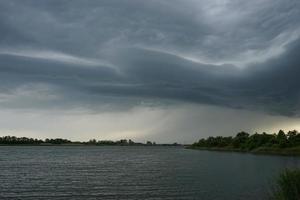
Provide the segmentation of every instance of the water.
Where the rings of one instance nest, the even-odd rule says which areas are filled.
[[[300,159],[293,157],[268,156],[234,153],[200,151],[184,149],[180,147],[88,147],[81,146],[71,147],[38,146],[34,147],[9,147],[1,146],[0,151],[0,199],[20,199],[24,200],[43,199],[70,199],[74,200],[81,199],[86,200],[99,199],[110,200],[114,199],[123,200],[140,200],[145,199],[149,200],[204,199],[212,200],[237,199],[264,199],[267,195],[273,178],[282,168],[300,166]]]

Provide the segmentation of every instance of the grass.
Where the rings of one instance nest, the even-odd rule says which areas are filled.
[[[300,169],[286,169],[282,172],[281,172],[276,181],[275,184],[271,198],[273,200],[300,200]]]

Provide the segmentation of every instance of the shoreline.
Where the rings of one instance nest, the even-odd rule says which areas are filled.
[[[256,149],[250,150],[237,149],[229,147],[203,147],[187,146],[186,149],[198,150],[205,151],[227,152],[245,153],[259,155],[268,155],[287,156],[300,156],[300,147],[286,148],[280,149],[276,148],[262,147]]]
[[[81,146],[88,147],[96,147],[94,146],[101,147],[121,147],[187,147],[184,145],[179,145],[165,144],[147,145],[104,145],[106,144],[101,145],[85,144],[0,144],[0,148],[2,146],[13,146],[11,147],[22,146],[22,147],[26,146],[30,147],[31,146],[40,146],[44,147],[55,146],[65,146],[69,147],[78,146],[83,147]]]

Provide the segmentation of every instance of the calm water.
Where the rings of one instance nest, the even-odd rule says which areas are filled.
[[[268,188],[273,176],[277,174],[280,169],[293,166],[300,166],[300,158],[273,156],[261,156],[246,154],[199,151],[185,149],[177,147],[0,147],[0,199],[24,199],[28,200],[39,199],[89,199],[102,199],[106,200],[115,199],[122,199],[153,200],[168,199],[172,200],[181,199],[187,200],[192,199],[223,199],[263,199],[268,193]]]

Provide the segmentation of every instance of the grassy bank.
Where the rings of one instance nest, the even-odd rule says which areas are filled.
[[[232,152],[240,152],[244,153],[261,154],[277,155],[294,156],[300,156],[300,146],[296,147],[286,148],[282,148],[264,147],[260,147],[255,149],[249,150],[236,148],[230,147],[199,147],[191,145],[186,147],[188,149],[204,150],[209,151],[213,151]]]
[[[266,154],[283,155],[300,156],[300,146],[296,147],[286,148],[280,148],[264,147],[260,147],[251,151],[252,153],[259,154]]]

